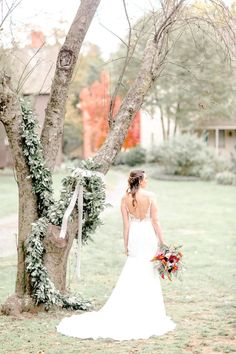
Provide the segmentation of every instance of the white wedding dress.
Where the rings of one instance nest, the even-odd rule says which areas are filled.
[[[94,311],[63,318],[57,327],[57,331],[65,335],[82,339],[89,338],[95,339],[104,338],[119,340],[146,339],[152,336],[159,336],[175,329],[176,325],[166,313],[159,276],[150,261],[157,251],[157,238],[151,221],[150,212],[150,203],[145,219],[138,219],[129,213],[130,220],[128,246],[128,256],[116,285],[111,295],[103,307],[98,311]]]

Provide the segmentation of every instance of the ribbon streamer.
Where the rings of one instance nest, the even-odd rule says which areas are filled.
[[[80,278],[81,272],[80,274],[81,264],[81,257],[82,239],[82,226],[83,208],[83,186],[81,185],[79,185],[78,198],[78,204],[77,202],[78,210],[78,229],[77,248],[76,267],[76,273],[78,278]]]
[[[61,228],[59,238],[65,239],[66,235],[68,220],[74,208],[77,200],[78,214],[78,224],[77,245],[76,268],[76,273],[78,278],[80,278],[81,272],[80,273],[81,263],[81,259],[82,237],[82,229],[83,207],[83,185],[77,182],[75,189],[71,198],[71,200],[64,214]],[[90,177],[94,175],[99,176],[104,182],[104,176],[101,172],[86,170],[81,168],[77,168],[72,172],[72,177],[77,177],[78,175],[82,175],[82,177]]]
[[[65,239],[66,235],[68,220],[75,206],[76,202],[76,200],[78,201],[77,206],[78,204],[78,224],[77,245],[77,249],[76,272],[78,279],[80,276],[80,266],[81,262],[80,261],[81,255],[82,233],[82,227],[83,205],[83,186],[78,182],[73,193],[71,200],[64,214],[61,228],[59,238]]]

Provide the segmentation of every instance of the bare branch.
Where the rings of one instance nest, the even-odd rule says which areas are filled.
[[[110,33],[114,35],[116,37],[127,47],[128,47],[128,44],[118,35],[107,27],[100,22],[99,21],[99,25],[103,27],[105,29]]]
[[[125,13],[129,28],[128,33],[128,37],[127,50],[125,59],[123,67],[121,72],[116,86],[113,93],[110,101],[108,119],[109,127],[112,128],[113,120],[113,115],[116,97],[119,91],[122,81],[124,75],[128,64],[130,55],[131,47],[132,28],[131,25],[128,14],[125,0],[123,0],[123,5]]]
[[[112,95],[111,101],[110,102],[108,120],[110,129],[111,128],[114,121],[113,120],[113,114],[115,102],[116,97],[119,91],[121,86],[123,86],[124,88],[123,80],[126,70],[130,62],[133,57],[136,47],[143,33],[143,30],[147,24],[148,18],[146,20],[144,17],[141,27],[137,33],[136,32],[136,37],[135,41],[131,45],[132,37],[132,33],[133,29],[131,28],[131,24],[129,19],[125,1],[124,2],[124,6],[127,19],[129,26],[128,41],[128,45],[124,62],[123,66],[118,79]]]
[[[32,56],[28,61],[23,70],[19,78],[16,90],[17,93],[19,93],[19,92],[23,86],[27,78],[30,76],[29,73],[31,74],[36,66],[39,64],[39,60],[38,60],[33,68],[28,72],[24,78],[24,75],[25,73],[28,66],[29,66],[33,59],[34,59],[41,49],[45,44],[46,43],[42,43],[42,44]]]
[[[164,69],[164,66],[168,52],[168,31],[174,24],[179,14],[183,0],[175,6],[175,11],[172,11],[168,17],[168,21],[164,20],[165,26],[162,21],[157,32],[157,36],[150,38],[145,49],[143,58],[138,75],[133,83],[124,99],[120,108],[114,119],[114,127],[109,132],[104,144],[96,154],[93,161],[101,165],[100,170],[106,173],[108,170],[110,165],[114,160],[117,153],[121,148],[129,127],[135,115],[140,108],[144,101],[145,95]]]
[[[42,84],[37,94],[39,95],[41,92],[48,77],[50,72],[51,72],[52,69],[54,64],[52,63],[49,68],[47,73],[46,74]]]
[[[8,5],[7,2],[5,2],[8,9],[5,15],[2,14],[2,18],[0,22],[0,29],[1,29],[3,25],[6,20],[11,14],[15,9],[21,2],[22,0],[16,0],[12,2],[11,6]]]

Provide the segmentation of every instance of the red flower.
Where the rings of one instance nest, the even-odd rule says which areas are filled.
[[[162,253],[156,256],[158,260],[162,260],[164,257],[164,255]]]
[[[151,260],[152,262],[157,260],[161,260],[164,259],[164,255],[161,253],[162,254],[155,255]]]
[[[178,261],[178,259],[175,255],[171,255],[169,258],[170,263],[171,262]]]
[[[164,279],[164,273],[162,273],[161,277]]]

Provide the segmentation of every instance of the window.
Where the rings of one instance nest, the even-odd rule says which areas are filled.
[[[219,130],[219,148],[224,148],[225,146],[225,130]]]
[[[206,144],[208,144],[209,138],[209,132],[206,130],[204,130],[202,134],[203,140]]]

